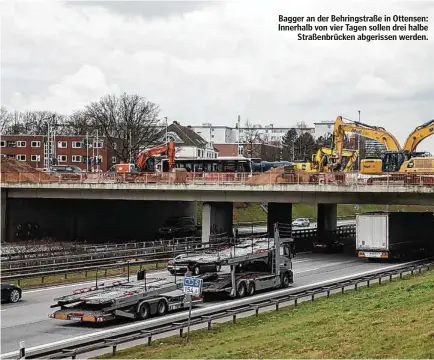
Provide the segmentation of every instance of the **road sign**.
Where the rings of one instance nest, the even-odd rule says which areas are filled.
[[[203,280],[198,278],[190,277],[185,277],[184,280],[184,285],[183,290],[186,295],[200,296],[202,292],[202,286]]]

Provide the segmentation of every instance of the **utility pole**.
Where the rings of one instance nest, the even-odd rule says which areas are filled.
[[[240,156],[240,150],[239,152],[240,146],[240,115],[238,115],[237,125],[238,129],[237,136],[237,156]]]
[[[129,133],[129,162],[131,165],[132,161],[132,133],[130,128]]]
[[[360,135],[358,135],[358,154],[359,152],[358,159],[358,169],[360,172],[360,160],[361,162],[360,155]],[[361,111],[359,109],[358,112],[358,120],[360,124],[360,115]]]
[[[89,170],[89,135],[87,130],[86,132],[86,171],[88,174]]]
[[[167,145],[168,141],[168,118],[166,117],[164,117],[165,121],[165,127],[166,125],[165,133],[166,131],[165,137],[165,141]]]

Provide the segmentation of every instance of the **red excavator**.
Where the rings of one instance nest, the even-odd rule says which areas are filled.
[[[173,138],[168,144],[162,144],[144,151],[140,152],[137,157],[135,165],[138,169],[139,172],[149,172],[147,165],[148,160],[152,157],[167,152],[169,168],[169,172],[173,168],[175,161],[175,154],[176,150]],[[134,164],[116,164],[116,173],[130,173],[134,172]]]

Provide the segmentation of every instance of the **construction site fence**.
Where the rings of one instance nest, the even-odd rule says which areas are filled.
[[[276,171],[271,171],[264,173],[205,173],[185,172],[126,174],[112,175],[108,173],[94,174],[77,174],[71,173],[61,174],[38,172],[3,172],[0,179],[2,183],[149,183],[173,183],[225,185],[230,184],[258,185],[277,184],[330,185],[342,186],[367,185],[430,186],[434,186],[434,172],[418,173],[397,173],[363,174],[357,172],[327,173],[312,173],[297,171],[280,172]]]
[[[188,320],[188,312],[182,312],[167,319],[163,317],[133,324],[126,329],[117,330],[114,328],[110,335],[94,333],[79,342],[72,340],[68,343],[55,343],[51,346],[46,345],[25,350],[27,359],[60,359],[69,358],[76,359],[77,356],[101,349],[112,349],[112,355],[116,356],[119,345],[143,339],[147,345],[151,345],[154,338],[162,335],[170,336],[174,331],[178,332],[180,337],[185,337],[185,331],[189,325],[199,328],[211,330],[214,322],[233,322],[234,325],[240,317],[251,316],[258,316],[260,312],[273,310],[278,311],[283,308],[288,307],[296,308],[301,301],[314,301],[319,297],[329,297],[338,293],[343,293],[348,290],[358,291],[362,287],[368,287],[372,284],[376,283],[380,285],[387,281],[391,282],[395,279],[401,279],[405,276],[412,276],[416,273],[420,274],[433,268],[434,262],[432,258],[413,262],[385,271],[378,269],[364,275],[346,276],[339,280],[326,281],[318,285],[304,286],[300,289],[290,288],[258,295],[253,298],[246,298],[234,301],[230,301],[216,305],[193,310],[190,322]],[[20,354],[17,348],[16,353],[10,353],[2,355],[2,359],[19,359]]]
[[[122,244],[110,244],[99,246],[92,246],[84,247],[80,253],[75,253],[64,249],[27,253],[11,253],[3,255],[2,267],[11,269],[16,268],[54,264],[59,265],[62,263],[86,261],[104,261],[108,262],[114,259],[155,255],[159,252],[164,254],[177,252],[176,253],[201,249],[207,246],[216,247],[226,244],[231,241],[229,237],[224,237],[212,238],[210,244],[202,242],[202,238],[192,237],[186,238],[177,238],[170,240],[163,240]],[[303,229],[293,230],[290,234],[303,251],[311,250],[312,246],[312,242],[318,236],[316,227],[309,229]],[[339,238],[346,237],[352,237],[355,233],[355,225],[341,225],[337,229],[330,232],[330,236]],[[245,234],[245,237],[269,237],[267,232],[253,234]],[[281,230],[281,235],[288,235],[283,226]],[[312,241],[305,241],[310,238]],[[299,242],[303,238],[303,243]]]

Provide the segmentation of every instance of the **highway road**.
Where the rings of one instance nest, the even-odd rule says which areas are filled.
[[[242,235],[253,233],[257,234],[258,233],[266,233],[267,231],[267,226],[265,225],[263,226],[239,226],[238,228],[238,232],[241,236]],[[351,225],[355,224],[355,219],[351,219],[349,220],[341,220],[337,222],[337,225],[340,226],[347,225]],[[299,230],[314,229],[318,226],[316,222],[312,222],[309,227],[294,227],[293,230]]]
[[[19,349],[19,342],[24,340],[27,347],[31,347],[91,333],[103,329],[109,329],[126,324],[128,320],[117,321],[110,324],[84,324],[66,321],[61,321],[48,318],[53,309],[49,308],[54,298],[67,294],[78,288],[86,287],[85,284],[74,284],[42,289],[31,290],[23,292],[23,300],[16,304],[4,304],[1,309],[1,329],[2,333],[1,346],[3,354]],[[293,287],[307,285],[318,282],[355,274],[386,267],[391,265],[386,263],[370,263],[356,258],[354,254],[317,254],[307,253],[298,255],[293,261],[294,275],[294,282]],[[152,274],[152,278],[167,277],[167,271],[160,271]],[[209,302],[199,306],[213,306],[218,302]],[[86,284],[93,285],[93,283]]]

